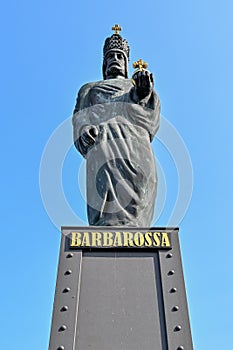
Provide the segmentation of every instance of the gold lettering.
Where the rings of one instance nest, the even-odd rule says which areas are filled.
[[[134,245],[133,238],[133,234],[130,232],[123,232],[124,238],[124,246],[126,247],[130,246],[133,247]]]
[[[70,246],[73,247],[77,247],[81,245],[81,233],[79,232],[72,232],[71,235],[71,242]]]
[[[162,241],[161,246],[171,247],[171,244],[167,233],[165,232],[163,232],[162,235]]]
[[[101,233],[99,232],[92,232],[92,246],[99,246],[103,245],[101,243]]]
[[[81,246],[84,246],[89,247],[90,245],[90,241],[89,232],[84,232]]]
[[[154,239],[153,246],[157,246],[156,247],[160,246],[161,242],[160,241],[160,232],[154,232],[153,237]]]
[[[115,236],[113,244],[113,246],[122,246],[122,239],[121,232],[115,232]]]
[[[142,233],[140,232],[136,232],[134,235],[134,242],[136,246],[143,246],[144,242],[144,237]]]
[[[113,246],[113,236],[112,232],[103,232],[103,246]]]
[[[146,232],[145,235],[145,246],[149,246],[148,247],[152,246],[152,241],[151,236],[152,238],[152,232]]]

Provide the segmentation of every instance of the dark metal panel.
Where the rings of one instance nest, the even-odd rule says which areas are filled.
[[[62,235],[57,279],[52,322],[49,350],[74,350],[74,342],[76,331],[77,310],[79,297],[80,284],[82,257],[82,251],[77,251],[74,253],[66,251],[65,243],[66,243],[65,235]]]
[[[100,252],[84,253],[83,257],[80,295],[77,328],[77,338],[75,350],[105,350],[114,349],[118,350],[122,349],[167,350],[162,343],[159,306],[161,302],[158,297],[157,291],[159,279],[157,279],[157,274],[160,273],[157,256],[157,252],[151,253],[144,251],[142,252]]]
[[[183,273],[180,249],[179,245],[178,230],[172,233],[171,237],[172,249],[168,251],[159,250],[159,256],[164,303],[165,319],[167,331],[168,350],[191,350],[193,349],[188,310],[186,294]]]

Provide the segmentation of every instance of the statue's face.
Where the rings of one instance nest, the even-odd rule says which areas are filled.
[[[118,51],[110,51],[106,57],[105,56],[106,66],[106,75],[107,79],[110,78],[115,78],[119,76],[121,76],[125,77],[126,68],[125,65],[125,58],[122,52]]]

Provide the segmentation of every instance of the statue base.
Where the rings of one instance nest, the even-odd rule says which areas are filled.
[[[62,227],[62,235],[50,341],[49,350],[153,350],[193,350],[191,335],[179,244],[178,228],[156,228],[98,227]]]

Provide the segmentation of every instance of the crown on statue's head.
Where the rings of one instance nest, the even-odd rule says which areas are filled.
[[[108,53],[108,52],[114,50],[118,50],[123,52],[127,59],[129,59],[129,51],[130,49],[128,44],[127,41],[118,34],[113,34],[112,36],[107,38],[105,41],[103,52],[105,58]]]
[[[128,43],[119,33],[122,29],[118,24],[114,24],[116,25],[111,28],[116,32],[112,35],[113,36],[107,38],[104,45],[103,52],[105,58],[108,53],[108,52],[113,50],[122,51],[126,58],[129,59],[129,53],[130,49]]]

